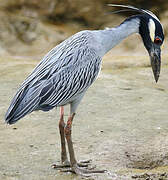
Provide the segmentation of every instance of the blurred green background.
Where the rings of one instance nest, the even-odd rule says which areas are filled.
[[[148,9],[154,12],[160,18],[163,25],[165,29],[165,33],[167,34],[168,14],[168,0],[157,0],[153,1],[139,0],[74,0],[0,0],[0,54],[6,54],[20,56],[30,56],[43,55],[50,49],[62,41],[69,36],[73,34],[78,31],[85,29],[102,29],[106,27],[112,27],[122,22],[126,16],[131,15],[130,13],[109,14],[107,13],[116,9],[107,6],[108,3],[125,4],[134,5],[134,6]],[[132,46],[136,47],[137,43]],[[127,42],[128,47],[129,46],[129,42]]]

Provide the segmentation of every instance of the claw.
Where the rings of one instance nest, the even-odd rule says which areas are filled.
[[[78,162],[80,163],[91,163],[93,161],[90,159],[86,160],[82,160]]]
[[[83,160],[79,161],[80,162],[76,164],[80,167],[88,167],[90,164],[92,160],[90,159],[88,160]]]
[[[58,169],[70,167],[70,165],[66,164],[56,165],[58,164],[53,164],[51,167],[54,169]]]

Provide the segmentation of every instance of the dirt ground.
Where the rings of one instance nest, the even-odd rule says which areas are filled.
[[[168,113],[167,109],[168,105],[168,65],[166,64],[167,56],[163,56],[163,62],[161,76],[159,82],[155,84],[151,68],[149,66],[149,59],[147,55],[111,56],[112,53],[105,56],[102,71],[94,84],[88,91],[78,109],[73,125],[73,138],[76,155],[78,160],[85,159],[92,159],[92,165],[96,165],[97,169],[106,169],[107,173],[95,175],[88,179],[103,180],[129,180],[133,179],[140,180],[168,180]],[[31,71],[38,62],[37,58],[15,57],[1,57],[0,60],[0,180],[72,180],[70,179],[79,180],[83,178],[70,173],[62,173],[57,170],[51,168],[52,163],[60,163],[60,140],[58,128],[59,110],[55,109],[46,113],[41,111],[33,113],[27,116],[14,125],[9,126],[4,123],[4,115],[12,98],[20,84]],[[66,118],[70,110],[66,107]]]

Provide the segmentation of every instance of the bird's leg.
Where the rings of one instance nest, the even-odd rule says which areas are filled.
[[[73,145],[71,136],[72,128],[72,122],[75,115],[75,113],[73,113],[73,114],[69,116],[66,127],[65,128],[65,136],[67,141],[70,158],[71,171],[70,169],[70,171],[83,176],[88,176],[89,174],[96,173],[103,173],[106,171],[102,170],[89,170],[80,168],[79,162],[78,164],[75,157],[74,148],[73,150]]]
[[[64,119],[64,108],[62,105],[60,108],[60,115],[59,128],[61,140],[61,160],[62,164],[60,165],[53,164],[52,167],[55,168],[60,169],[58,168],[70,167],[70,162],[68,161],[66,149],[65,135],[64,130],[65,126]]]
[[[72,122],[75,115],[75,113],[74,113],[70,116],[69,116],[66,127],[65,128],[65,136],[67,141],[70,158],[70,160],[71,166],[72,166],[77,163],[74,152],[72,140],[71,136],[72,126]]]
[[[61,161],[63,165],[69,165],[68,159],[67,158],[66,146],[65,137],[64,130],[65,126],[64,119],[64,108],[62,105],[60,108],[60,115],[59,128],[61,140]]]
[[[61,140],[61,160],[62,164],[56,165],[58,164],[52,164],[52,168],[56,169],[60,169],[68,167],[70,167],[70,162],[68,161],[66,148],[65,133],[65,129],[64,114],[64,108],[62,105],[60,108],[60,115],[59,128]],[[90,163],[91,160],[84,160],[86,161],[82,161],[77,164],[81,167],[87,167]]]

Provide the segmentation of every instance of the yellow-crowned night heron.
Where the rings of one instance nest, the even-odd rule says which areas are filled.
[[[142,38],[145,47],[149,54],[152,68],[156,82],[158,81],[160,70],[161,59],[160,54],[161,52],[160,47],[164,40],[164,36],[162,26],[158,18],[150,11],[136,8],[132,6],[112,5],[113,6],[117,6],[138,12],[139,14],[128,18],[117,27],[103,30],[87,30],[79,32],[64,41],[51,50],[42,60],[33,71],[26,79],[16,93],[6,114],[5,119],[8,124],[12,124],[14,123],[27,114],[37,110],[48,111],[55,107],[60,107],[60,119],[59,124],[61,140],[61,159],[63,165],[68,165],[67,155],[66,151],[65,140],[67,141],[70,158],[70,165],[73,172],[80,174],[90,173],[90,171],[82,169],[76,161],[71,138],[71,128],[73,119],[77,108],[86,91],[95,80],[100,70],[102,57],[111,49],[125,38],[134,33],[139,33]],[[66,105],[70,103],[70,113],[66,126],[63,119],[64,113],[64,105]]]

